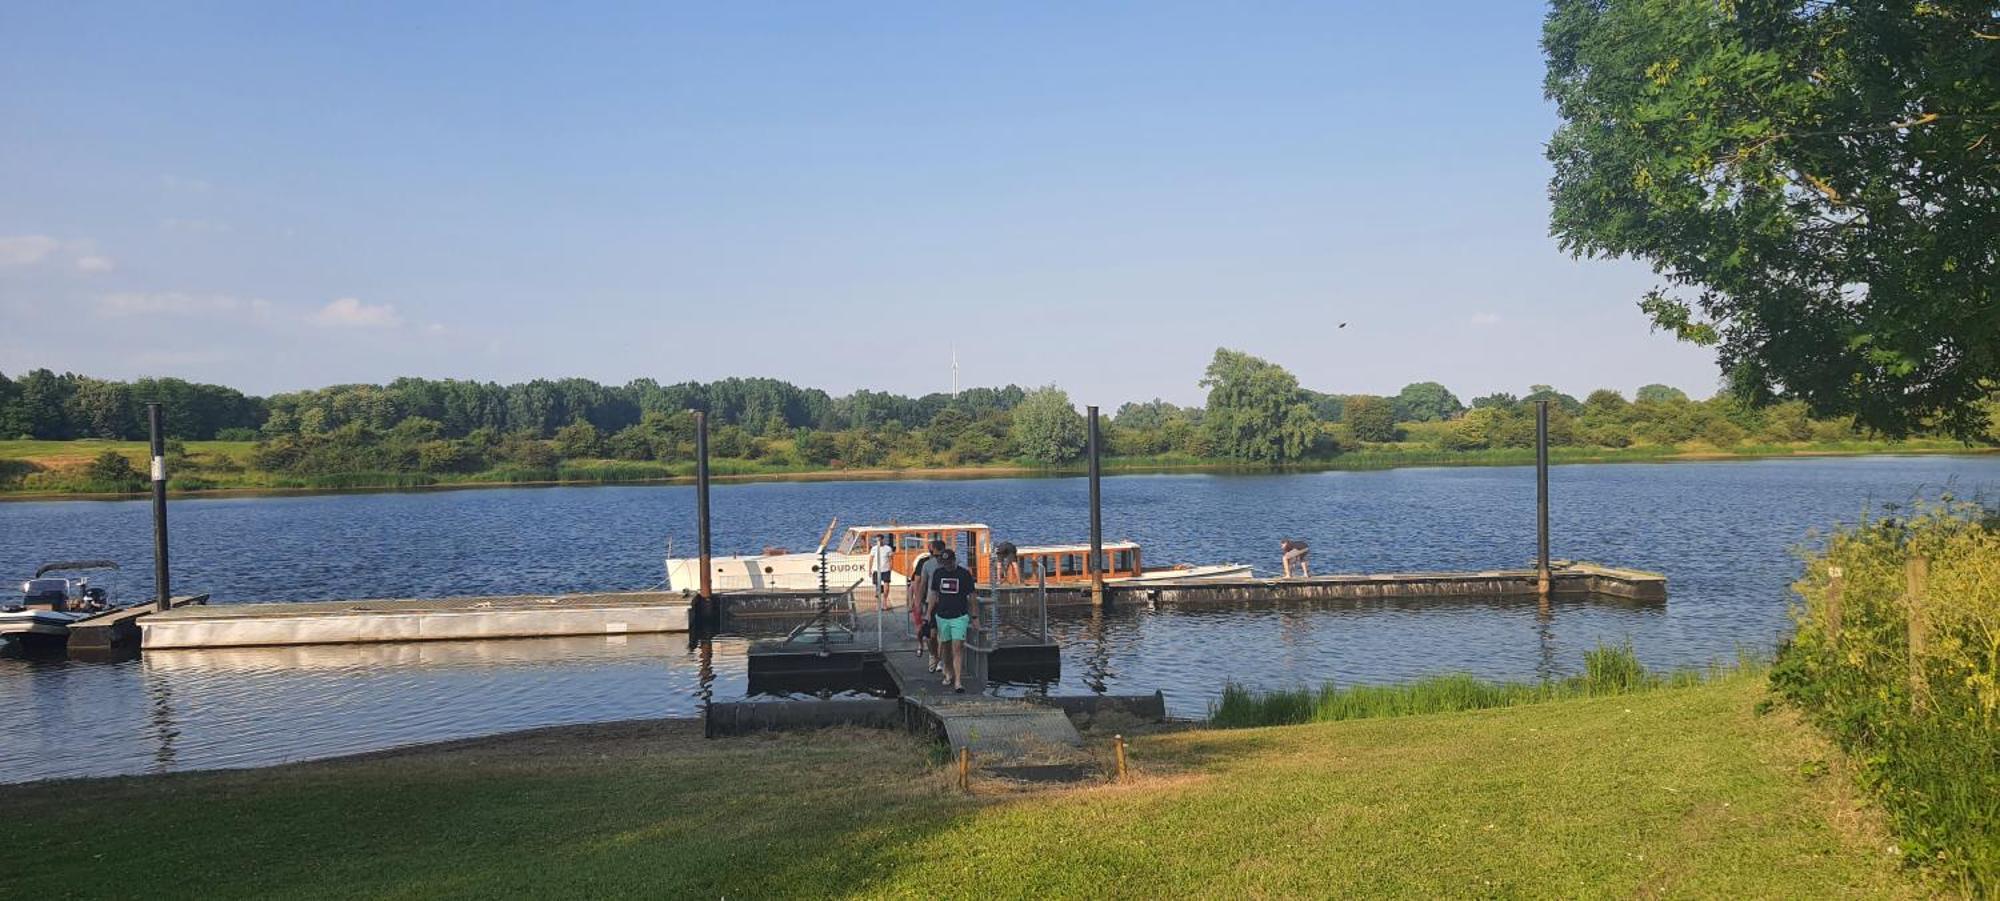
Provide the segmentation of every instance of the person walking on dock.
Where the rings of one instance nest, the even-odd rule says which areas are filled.
[[[934,538],[929,542],[926,554],[919,557],[912,565],[908,601],[918,645],[917,654],[922,655],[929,652],[931,672],[937,672],[941,666],[935,634],[935,619],[931,608],[930,577],[942,564],[942,559],[947,550],[942,540]]]
[[[1303,539],[1288,539],[1281,540],[1281,551],[1284,577],[1291,578],[1293,565],[1296,563],[1300,570],[1300,576],[1310,577],[1308,559],[1308,545]]]
[[[885,609],[891,580],[893,549],[888,535],[879,536],[877,543],[870,551],[870,574],[876,594],[878,614]]]
[[[957,564],[955,551],[947,549],[942,552],[941,565],[930,574],[928,591],[936,625],[936,636],[939,643],[939,658],[943,665],[945,683],[951,685],[955,692],[963,693],[964,643],[971,628],[977,626],[977,613],[971,602],[974,585],[974,574]]]

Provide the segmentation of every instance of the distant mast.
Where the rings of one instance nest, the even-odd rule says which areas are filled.
[[[959,390],[959,366],[954,342],[951,348],[951,395],[954,400],[958,398]]]

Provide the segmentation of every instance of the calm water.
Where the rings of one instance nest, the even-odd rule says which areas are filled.
[[[1816,529],[1920,496],[2000,497],[2000,456],[1797,460],[1704,464],[1563,466],[1552,470],[1554,554],[1663,571],[1671,581],[1666,606],[1570,601],[1543,618],[1533,605],[1506,601],[1301,605],[1255,610],[1062,612],[1053,626],[1065,645],[1060,692],[1166,692],[1175,713],[1198,716],[1226,678],[1256,686],[1395,681],[1444,670],[1523,680],[1571,672],[1598,642],[1629,640],[1649,666],[1693,666],[1769,649],[1786,630],[1787,584],[1799,570],[1791,551]],[[720,640],[704,662],[680,635],[282,650],[156,652],[136,661],[102,664],[0,660],[0,780],[251,765],[545,725],[694,713],[704,699],[746,695],[741,640]],[[210,591],[216,603],[647,588],[659,583],[666,546],[693,547],[692,489],[678,486],[522,489],[175,501],[171,510],[177,591]],[[1476,569],[1524,565],[1533,555],[1533,471],[1521,467],[1311,474],[1128,476],[1105,480],[1106,536],[1143,542],[1150,563],[1246,561],[1272,570],[1280,536],[1308,538],[1318,571]],[[811,546],[828,521],[981,520],[1017,544],[1079,539],[1088,528],[1082,479],[728,484],[713,491],[718,551]],[[145,502],[0,503],[0,577],[26,577],[39,562],[104,556],[129,564],[114,586],[127,600],[150,595],[150,530]]]

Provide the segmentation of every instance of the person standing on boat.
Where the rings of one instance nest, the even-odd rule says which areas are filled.
[[[1301,577],[1310,577],[1308,560],[1308,545],[1303,539],[1281,539],[1281,551],[1284,577],[1289,578],[1292,574],[1292,567],[1296,563],[1300,570]]]
[[[943,662],[944,681],[958,693],[963,693],[964,643],[970,630],[977,626],[977,612],[972,603],[975,576],[957,563],[955,553],[947,548],[941,554],[941,565],[930,574],[928,591],[934,616],[936,636],[939,643],[939,659]]]
[[[885,609],[891,581],[893,549],[888,535],[879,536],[876,546],[870,550],[870,575],[874,585],[877,601],[878,613]]]

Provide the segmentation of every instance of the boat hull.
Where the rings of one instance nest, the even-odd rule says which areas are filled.
[[[711,586],[716,591],[766,590],[815,591],[821,587],[820,558],[819,554],[785,554],[781,555],[742,555],[710,558]],[[842,594],[852,587],[859,592],[869,590],[868,560],[865,555],[826,554],[826,589]],[[699,588],[700,567],[698,558],[668,558],[665,562],[668,589],[678,591],[693,591]],[[891,573],[891,587],[907,585],[907,579],[899,573]]]

